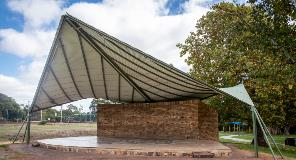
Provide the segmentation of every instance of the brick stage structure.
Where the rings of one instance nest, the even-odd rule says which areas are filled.
[[[218,142],[218,115],[216,111],[205,104],[198,100],[193,100],[189,101],[162,102],[152,103],[113,104],[106,104],[98,106],[97,118],[98,136],[74,137],[57,138],[51,139],[39,140],[40,147],[59,150],[67,152],[78,152],[95,153],[100,155],[133,156],[177,157],[190,158],[202,158],[227,157],[231,155],[231,149]]]
[[[218,115],[216,111],[199,100],[191,100],[189,101],[159,102],[155,103],[142,103],[120,104],[100,104],[98,107],[97,119],[98,137],[118,137],[150,139],[187,140],[185,139],[202,140],[209,140],[218,141]]]

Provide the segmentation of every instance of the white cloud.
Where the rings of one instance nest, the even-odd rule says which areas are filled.
[[[2,51],[8,53],[14,54],[21,57],[25,57],[29,56],[34,57],[42,57],[48,54],[49,50],[50,47],[53,40],[55,31],[52,30],[50,31],[32,30],[24,32],[19,32],[13,29],[1,29],[0,32],[0,51]]]
[[[25,20],[25,25],[24,29],[26,29],[31,30],[32,28],[37,29],[41,27],[46,27],[56,21],[57,21],[56,18],[60,15],[61,11],[61,8],[64,2],[65,1],[59,0],[9,0],[8,3],[9,8],[13,11],[17,12],[23,15]]]
[[[38,82],[45,59],[51,45],[57,23],[61,14],[67,12],[88,23],[99,29],[104,31],[136,47],[153,56],[173,65],[187,72],[188,67],[185,63],[184,58],[180,59],[179,50],[175,45],[179,42],[183,42],[185,39],[194,28],[197,19],[206,13],[208,9],[201,7],[197,3],[189,1],[183,4],[184,13],[179,15],[168,15],[169,10],[166,6],[166,0],[155,1],[123,0],[105,0],[100,3],[89,3],[83,2],[73,4],[67,8],[63,8],[63,1],[46,1],[32,0],[30,1],[9,1],[8,4],[11,9],[23,15],[25,19],[24,31],[18,32],[12,29],[0,29],[0,50],[23,57],[30,56],[32,59],[32,63],[26,65],[20,66],[20,73],[18,77],[8,77],[1,74],[0,81],[9,83],[10,89],[4,86],[0,86],[0,91],[13,97],[19,102],[25,97],[31,99]],[[55,24],[51,28],[49,24]]]
[[[30,84],[28,83],[24,83],[19,79],[12,77],[7,76],[0,74],[0,85],[1,93],[7,94],[9,96],[14,98],[18,103],[27,104],[28,100],[31,100],[32,98],[35,91],[34,90],[35,85]],[[28,99],[29,96],[31,99]]]
[[[21,81],[24,83],[29,83],[33,85],[37,85],[44,67],[45,63],[45,58],[36,58],[30,63],[26,65],[22,65],[19,67],[20,73],[19,78],[23,80]]]
[[[100,4],[81,3],[75,4],[64,10],[65,11],[98,28],[130,44],[159,59],[172,64],[176,67],[187,70],[188,68],[184,61],[184,58],[179,58],[179,51],[176,45],[179,42],[183,42],[188,35],[190,31],[193,31],[197,19],[206,13],[208,9],[199,6],[195,3],[187,2],[183,5],[185,13],[180,15],[167,15],[168,11],[165,7],[164,1],[144,1],[135,1],[129,0],[125,1],[119,0],[115,0],[111,1],[105,1]]]

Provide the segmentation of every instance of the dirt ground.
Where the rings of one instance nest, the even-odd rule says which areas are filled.
[[[88,153],[80,153],[64,152],[50,149],[46,149],[37,147],[32,147],[31,145],[21,144],[13,144],[9,145],[0,147],[0,160],[41,160],[39,159],[46,160],[101,160],[109,160],[113,159],[120,160],[129,160],[127,159],[136,160],[170,160],[168,159],[176,160],[180,160],[195,159],[193,158],[175,158],[167,157],[169,158],[163,157],[134,157],[107,155],[100,155]],[[257,158],[253,158],[253,152],[238,149],[231,145],[226,145],[232,149],[232,155],[227,158],[218,158],[221,159],[231,159],[235,160],[239,159],[248,160],[254,160]],[[266,154],[260,154],[260,160],[268,160],[273,158],[270,155]],[[211,160],[216,160],[216,158],[211,158]]]

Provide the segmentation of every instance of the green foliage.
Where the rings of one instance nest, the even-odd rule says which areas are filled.
[[[100,104],[115,104],[120,102],[117,102],[113,101],[100,98],[98,99],[93,99],[90,105],[89,109],[90,109],[92,113],[95,113],[96,111],[96,107]]]
[[[47,120],[43,120],[39,122],[38,125],[46,125],[48,121]]]
[[[7,95],[0,93],[0,118],[1,116],[4,117],[6,119],[11,120],[22,119],[25,117],[25,113],[23,109],[19,107],[21,106],[15,102],[15,100],[10,97],[7,96]]]
[[[227,87],[235,85],[243,81],[265,122],[271,127],[280,128],[289,127],[296,124],[295,116],[296,102],[296,65],[292,63],[296,56],[295,9],[292,15],[291,8],[296,7],[289,4],[291,3],[278,3],[274,1],[260,1],[260,3],[249,5],[241,5],[223,2],[212,6],[212,10],[196,22],[196,31],[190,33],[184,44],[176,44],[181,50],[181,56],[187,55],[186,63],[191,66],[190,74],[208,83],[218,87]],[[208,102],[217,107],[220,113],[220,122],[239,120],[250,122],[250,112],[239,103],[228,97],[223,97],[219,96],[212,99]]]
[[[59,111],[55,110],[57,109],[50,108],[50,109],[43,110],[43,119],[45,120],[49,120],[50,118],[50,121],[59,121],[59,117],[55,116],[58,115]]]
[[[75,115],[81,114],[82,110],[82,107],[78,108],[79,107],[72,105],[74,104],[69,104],[65,110],[63,110],[63,116],[66,117],[73,117]]]
[[[9,147],[7,144],[0,144],[0,148],[5,148],[5,149]]]

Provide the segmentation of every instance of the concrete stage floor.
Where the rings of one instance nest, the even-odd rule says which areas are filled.
[[[40,147],[59,150],[69,152],[82,152],[113,155],[143,156],[161,156],[184,157],[203,158],[220,157],[228,157],[231,153],[231,149],[225,146],[220,143],[215,141],[199,140],[160,140],[142,139],[120,138],[105,138],[94,136],[86,136],[84,137],[73,137],[57,138],[49,139],[37,140],[37,143],[40,144]]]

